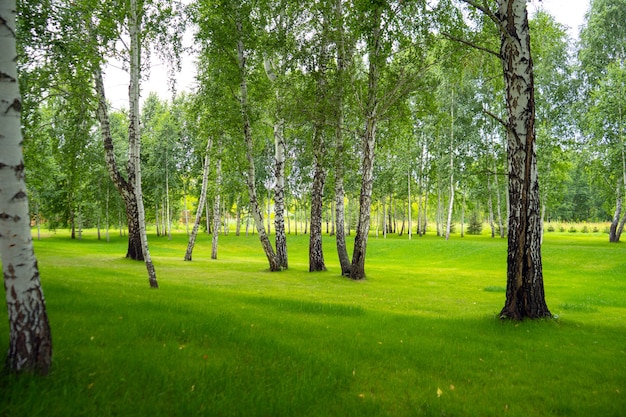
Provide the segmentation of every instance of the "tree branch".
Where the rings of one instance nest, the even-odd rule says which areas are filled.
[[[478,1],[472,0],[460,0],[462,1],[467,4],[468,4],[481,11],[488,17],[499,27],[501,27],[502,23],[501,21],[491,9],[487,6],[485,2],[484,1],[482,5],[477,2]]]
[[[449,39],[466,45],[481,51],[486,52],[495,56],[499,59],[501,59],[501,54],[490,49],[489,48],[478,45],[470,41],[460,38],[454,36],[447,32],[441,32],[441,34],[445,37]]]
[[[502,119],[498,116],[488,110],[489,109],[483,108],[483,112],[491,117],[498,122],[508,130],[509,128],[508,124]]]

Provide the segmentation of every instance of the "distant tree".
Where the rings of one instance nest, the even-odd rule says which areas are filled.
[[[36,257],[34,252],[30,227],[30,219],[24,172],[21,125],[20,119],[22,106],[19,90],[17,74],[16,29],[16,0],[1,0],[0,5],[0,217],[0,251],[2,263],[10,332],[9,349],[5,366],[6,371],[13,373],[33,372],[46,375],[50,370],[52,350],[51,335]]]
[[[591,104],[583,120],[584,129],[591,137],[591,145],[594,152],[601,151],[598,156],[601,160],[597,165],[604,174],[604,179],[612,183],[614,207],[609,236],[609,242],[619,242],[626,219],[623,206],[623,201],[626,195],[625,116],[624,88],[626,75],[626,30],[623,23],[626,18],[626,0],[593,0],[580,35],[580,47],[579,56],[582,68],[581,75],[585,82],[582,86],[585,94],[584,101]]]

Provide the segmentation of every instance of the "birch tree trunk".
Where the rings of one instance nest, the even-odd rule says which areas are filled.
[[[140,86],[140,64],[141,52],[140,48],[141,26],[141,19],[137,0],[130,0],[129,34],[130,38],[130,58],[129,111],[129,155],[128,168],[130,185],[134,192],[136,200],[136,213],[132,213],[137,220],[142,253],[148,274],[150,288],[158,288],[156,274],[149,251],[145,221],[145,212],[143,203],[141,173],[140,152],[141,146],[140,129],[139,108]]]
[[[52,350],[51,334],[43,292],[41,286],[37,261],[34,251],[30,227],[30,219],[24,172],[21,125],[21,104],[16,65],[17,60],[15,31],[16,27],[16,2],[12,0],[1,0],[0,6],[0,248],[10,332],[8,352],[4,370],[11,373],[32,372],[45,375],[50,371]]]
[[[322,241],[322,223],[323,201],[323,191],[326,175],[326,173],[322,165],[322,152],[323,144],[321,123],[316,123],[314,130],[313,149],[314,147],[314,174],[311,195],[311,217],[309,241],[309,272],[320,271],[326,271],[323,252]]]
[[[210,157],[209,153],[211,148],[212,143],[211,139],[208,139],[205,151],[205,155],[203,167],[203,175],[202,179],[201,192],[195,219],[191,234],[189,238],[188,245],[184,259],[186,261],[192,261],[192,253],[194,248],[199,226],[206,201],[206,197],[208,184],[208,176]]]
[[[491,237],[495,239],[495,226],[494,222],[493,199],[493,188],[491,184],[491,181],[488,177],[487,181],[488,191],[488,201],[489,223],[491,231]]]
[[[407,189],[408,211],[408,240],[412,240],[412,209],[411,188],[411,178],[410,169],[407,175]]]
[[[455,192],[454,181],[454,89],[451,95],[451,107],[450,112],[451,116],[450,135],[449,160],[450,176],[449,203],[448,205],[447,216],[445,238],[448,241],[450,237],[452,217],[454,201]]]
[[[97,118],[100,124],[100,128],[105,154],[105,160],[108,173],[121,196],[124,202],[128,226],[128,245],[126,257],[135,260],[144,260],[141,245],[141,239],[139,235],[139,227],[136,215],[138,211],[137,206],[137,201],[132,184],[123,177],[116,161],[111,133],[107,106],[102,74],[101,70],[98,65],[94,70],[95,87],[98,98]],[[122,236],[121,219],[120,215],[120,236]]]
[[[221,156],[221,152],[222,146],[220,141],[219,147],[219,151],[218,156],[216,163],[216,187],[214,204],[213,215],[213,223],[212,244],[211,259],[217,260],[218,249],[218,245],[220,225],[220,201],[221,189],[222,173],[221,169],[222,165]]]
[[[539,186],[536,154],[534,80],[526,0],[498,0],[498,10],[495,17],[500,21],[501,37],[501,58],[505,83],[508,120],[507,139],[508,145],[509,191],[510,209],[508,242],[506,302],[500,314],[502,318],[515,319],[552,317],[545,301],[542,268]]]
[[[619,242],[618,228],[621,216],[622,208],[622,197],[621,184],[619,179],[616,188],[616,193],[617,197],[616,200],[616,205],[613,218],[610,226],[609,237],[609,242],[614,243]]]
[[[284,126],[285,122],[282,118],[274,125],[275,153],[275,172],[274,205],[275,217],[274,221],[276,254],[277,262],[280,269],[288,269],[288,259],[287,246],[285,226],[285,149]]]
[[[368,78],[368,95],[365,110],[365,130],[362,137],[363,151],[361,170],[362,176],[361,186],[359,215],[350,272],[350,278],[357,280],[365,279],[365,261],[368,237],[370,225],[374,162],[376,139],[376,131],[379,115],[378,87],[380,72],[381,48],[381,10],[379,6],[372,13],[372,31],[368,40],[369,63]]]
[[[343,99],[343,79],[345,76],[346,56],[344,40],[343,15],[343,0],[336,0],[335,5],[335,15],[338,28],[338,43],[336,55],[337,63],[337,72],[339,80],[336,90],[336,101],[335,152],[336,150],[334,164],[335,182],[334,186],[335,198],[336,246],[341,269],[342,276],[349,276],[351,266],[346,244],[345,211],[344,200],[345,196],[344,187],[344,160],[345,154],[344,150],[343,127],[344,122]]]
[[[251,129],[248,106],[247,77],[246,60],[245,49],[243,39],[243,30],[241,21],[238,17],[236,24],[238,33],[237,50],[237,57],[240,76],[240,94],[239,99],[243,125],[243,132],[246,148],[246,156],[248,164],[247,171],[246,180],[249,196],[251,213],[258,231],[258,235],[269,263],[269,267],[271,271],[278,271],[281,269],[271,243],[265,230],[262,211],[258,199],[255,181],[255,167],[253,149],[253,139]]]

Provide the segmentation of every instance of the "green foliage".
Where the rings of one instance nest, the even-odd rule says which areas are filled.
[[[467,233],[470,235],[479,235],[482,233],[483,223],[478,212],[475,211],[471,214],[469,223],[467,229]]]
[[[109,244],[96,241],[92,231],[80,242],[70,241],[65,234],[52,235],[35,244],[54,337],[53,371],[46,379],[0,375],[0,416],[179,416],[202,415],[239,416],[364,416],[469,415],[618,416],[623,412],[625,383],[622,365],[626,341],[623,260],[623,249],[591,235],[546,235],[543,248],[544,272],[549,306],[560,320],[516,323],[502,322],[495,317],[504,302],[506,241],[484,237],[399,239],[371,239],[368,280],[357,283],[338,276],[338,262],[328,257],[329,273],[308,274],[308,236],[289,236],[291,270],[269,275],[256,236],[220,236],[220,261],[210,261],[210,238],[199,236],[193,262],[182,262],[187,235],[175,235],[173,240],[151,240],[151,252],[159,272],[161,289],[153,292],[146,287],[143,264],[123,259],[125,239],[114,237]],[[0,311],[0,345],[8,343],[6,311]]]

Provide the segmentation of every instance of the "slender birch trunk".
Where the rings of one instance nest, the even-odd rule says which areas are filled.
[[[288,259],[287,244],[285,228],[285,151],[284,125],[285,121],[281,117],[274,127],[275,151],[275,185],[274,189],[275,217],[274,222],[276,254],[277,262],[280,269],[288,269]]]
[[[356,280],[365,279],[365,260],[371,217],[371,206],[373,183],[373,177],[376,137],[376,130],[379,117],[379,102],[378,95],[380,71],[381,39],[381,10],[378,6],[372,13],[373,18],[371,35],[368,43],[369,59],[368,82],[368,95],[365,110],[365,130],[362,137],[362,159],[361,170],[362,176],[360,198],[359,216],[349,277]]]
[[[195,219],[191,234],[189,238],[188,245],[184,259],[186,261],[192,261],[192,253],[194,248],[197,235],[202,215],[206,201],[207,190],[208,186],[208,177],[210,157],[210,152],[212,144],[212,140],[208,138],[207,142],[203,166],[203,175],[202,179],[201,192]]]
[[[452,92],[452,96],[450,112],[451,117],[450,132],[449,160],[450,177],[449,192],[449,201],[447,213],[447,217],[445,237],[446,240],[449,240],[451,231],[451,226],[453,209],[455,192],[454,181],[454,89]]]
[[[343,134],[344,115],[343,106],[344,97],[343,84],[343,79],[345,78],[346,54],[344,40],[343,5],[343,0],[335,0],[335,14],[338,32],[338,43],[336,55],[338,80],[335,98],[336,119],[335,134],[335,159],[334,164],[335,182],[334,186],[335,200],[335,223],[336,233],[335,238],[337,251],[341,269],[342,276],[349,276],[351,266],[346,244],[345,208],[344,201],[345,197],[344,186],[344,168],[345,148]]]
[[[489,198],[487,200],[487,207],[489,210],[489,226],[491,229],[491,238],[497,237],[496,236],[496,227],[493,220],[493,191],[491,185],[491,179],[487,178],[487,190],[489,194]]]
[[[220,141],[219,148],[218,157],[216,163],[216,187],[214,204],[213,215],[213,223],[212,244],[211,259],[216,260],[218,255],[218,245],[220,225],[220,200],[221,192],[222,170],[222,162],[221,158],[222,146]]]
[[[314,153],[314,174],[311,192],[311,217],[309,241],[309,272],[320,271],[326,271],[323,252],[322,241],[322,223],[323,201],[323,191],[326,175],[326,173],[322,165],[322,155],[323,143],[321,127],[317,122],[313,132],[314,137],[313,141]]]
[[[1,0],[0,5],[0,217],[0,249],[9,322],[9,348],[5,364],[5,371],[12,373],[32,372],[45,375],[50,371],[52,350],[51,333],[30,229],[30,218],[24,171],[21,125],[20,117],[22,108],[16,66],[17,59],[15,30],[16,26],[16,2],[12,0]]]
[[[489,221],[491,232],[491,237],[495,239],[495,226],[494,221],[493,200],[493,192],[491,182],[491,181],[488,177],[488,205],[489,217]]]
[[[240,198],[238,195],[236,202],[237,209],[236,216],[236,230],[235,232],[236,236],[240,236],[241,224],[242,219],[241,218],[241,211]]]
[[[246,179],[250,202],[250,209],[256,226],[258,231],[259,238],[269,263],[269,267],[271,271],[278,271],[281,269],[271,243],[265,230],[262,211],[258,200],[255,181],[255,167],[253,149],[253,140],[250,123],[248,106],[247,73],[245,49],[243,39],[243,30],[241,20],[237,19],[236,24],[239,37],[237,44],[238,53],[237,57],[240,75],[240,94],[239,99],[243,125],[243,132],[246,148],[246,156],[248,164]]]
[[[142,253],[148,273],[150,288],[158,288],[156,273],[150,255],[146,231],[145,214],[143,202],[141,173],[140,154],[141,145],[139,111],[140,83],[140,56],[141,18],[138,14],[139,10],[136,0],[130,0],[129,34],[130,38],[130,58],[129,113],[129,159],[128,163],[129,179],[132,188],[135,192],[136,204],[136,214]]]
[[[407,196],[408,204],[408,240],[412,240],[412,213],[411,186],[411,180],[410,169],[407,175],[407,186],[408,198]]]

